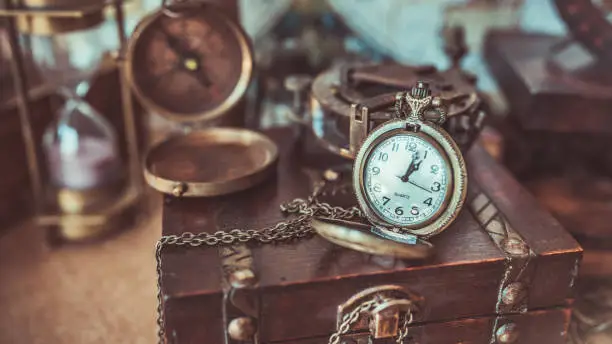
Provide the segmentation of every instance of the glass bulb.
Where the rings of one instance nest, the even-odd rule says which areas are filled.
[[[103,187],[119,182],[123,176],[121,162],[116,134],[108,121],[83,99],[88,92],[91,79],[98,69],[104,53],[114,48],[116,33],[111,21],[91,29],[64,33],[51,36],[29,36],[33,57],[46,83],[56,88],[58,94],[64,98],[63,106],[56,112],[55,121],[45,130],[43,144],[46,155],[51,182],[55,187],[76,190],[86,190]]]
[[[43,142],[49,168],[51,182],[57,187],[83,190],[84,189],[98,188],[118,182],[122,177],[122,166],[116,136],[110,124],[92,107],[86,102],[78,98],[69,98],[59,112],[57,119],[45,132]]]

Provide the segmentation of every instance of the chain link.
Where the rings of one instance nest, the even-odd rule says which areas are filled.
[[[359,318],[362,313],[371,311],[377,304],[376,300],[372,300],[364,302],[354,309],[349,313],[344,315],[342,322],[338,328],[337,332],[331,335],[329,339],[328,344],[339,344],[342,335],[346,334],[354,323],[358,321]]]
[[[414,320],[414,314],[411,312],[407,312],[404,318],[404,320],[401,328],[397,338],[396,339],[396,343],[399,344],[403,344],[405,339],[408,335],[409,330],[409,326]]]
[[[188,246],[192,247],[229,245],[238,243],[255,242],[265,243],[280,242],[303,238],[312,235],[314,232],[310,225],[310,221],[313,216],[319,216],[345,220],[353,219],[362,216],[361,210],[355,206],[348,209],[331,205],[327,203],[319,202],[317,199],[326,182],[320,182],[315,184],[313,193],[307,200],[297,199],[281,205],[280,210],[287,215],[297,215],[289,220],[280,222],[275,225],[258,230],[251,230],[233,229],[229,231],[217,231],[213,233],[203,232],[195,234],[190,232],[186,232],[179,235],[172,235],[162,236],[156,245],[157,296],[157,309],[158,343],[163,344],[165,335],[165,318],[163,306],[162,285],[162,248],[168,246]]]
[[[403,119],[407,117],[406,109],[405,108],[404,93],[402,92],[398,92],[397,94],[396,92],[394,107],[395,112],[394,114],[396,118]]]

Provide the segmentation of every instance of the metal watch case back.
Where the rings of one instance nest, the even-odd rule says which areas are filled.
[[[318,234],[327,240],[337,245],[364,253],[382,256],[386,256],[403,259],[409,259],[414,260],[428,258],[433,252],[433,246],[428,242],[415,236],[410,236],[409,240],[402,241],[378,232],[378,228],[373,226],[357,222],[321,217],[316,217],[311,220],[311,225]]]

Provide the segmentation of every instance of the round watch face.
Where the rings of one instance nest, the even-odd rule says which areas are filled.
[[[433,220],[444,210],[447,198],[452,189],[452,168],[440,147],[420,135],[409,133],[404,133],[386,137],[373,146],[366,158],[363,170],[363,182],[364,194],[373,211],[384,221],[394,225],[405,227],[420,226]]]

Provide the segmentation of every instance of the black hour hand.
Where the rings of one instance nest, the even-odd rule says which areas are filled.
[[[404,175],[403,175],[399,177],[400,178],[402,182],[408,182],[409,178],[413,173],[419,169],[422,162],[422,159],[420,158],[420,154],[419,152],[415,152],[415,154],[411,162]]]

